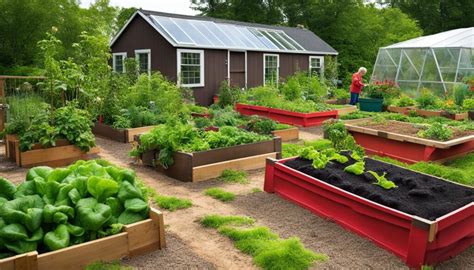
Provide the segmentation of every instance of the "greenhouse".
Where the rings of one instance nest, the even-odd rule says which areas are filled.
[[[400,87],[405,92],[411,96],[415,96],[421,88],[428,88],[440,96],[448,94],[452,89],[455,83],[462,82],[466,80],[470,77],[474,76],[474,27],[452,30],[428,36],[424,36],[388,46],[379,49],[377,58],[371,80],[372,82],[381,81],[395,81]]]

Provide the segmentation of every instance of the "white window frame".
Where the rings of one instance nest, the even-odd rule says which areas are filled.
[[[204,50],[181,49],[180,49],[177,49],[177,75],[178,79],[177,82],[179,86],[188,87],[192,88],[193,87],[204,87],[205,85],[205,67]],[[183,53],[198,53],[200,56],[200,83],[196,84],[185,84],[181,83],[181,54]]]
[[[148,74],[151,75],[151,49],[139,49],[134,51],[135,55],[136,62],[137,60],[140,65],[139,60],[139,54],[148,54]],[[139,69],[140,71],[140,68]]]
[[[266,83],[266,62],[265,60],[266,56],[276,56],[277,58],[277,69],[276,84],[280,83],[279,82],[280,63],[280,59],[279,54],[263,54],[263,84],[265,87]]]
[[[312,70],[311,61],[313,59],[319,59],[320,61],[320,77],[322,78],[324,74],[324,56],[309,56],[309,60],[308,71],[310,75],[312,75],[311,68]]]
[[[116,61],[115,56],[122,56],[123,73],[127,72],[126,71],[125,64],[125,60],[127,57],[127,52],[118,52],[116,53],[112,53],[112,64],[113,72],[117,72],[116,69]]]

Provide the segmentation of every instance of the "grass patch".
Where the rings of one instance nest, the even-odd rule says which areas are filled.
[[[263,192],[263,190],[259,188],[253,188],[251,191],[251,193],[258,193]]]
[[[329,258],[323,254],[317,254],[309,250],[305,249],[301,242],[298,238],[281,239],[278,235],[274,233],[267,227],[259,226],[248,228],[243,228],[238,226],[253,224],[254,220],[248,217],[236,216],[223,216],[214,215],[207,216],[201,220],[201,224],[207,227],[217,228],[220,233],[228,237],[234,241],[234,245],[241,251],[252,256],[255,264],[264,269],[307,269],[316,261],[325,261]]]
[[[282,158],[288,158],[298,156],[300,149],[302,149],[304,147],[303,145],[287,143],[282,143]]]
[[[86,266],[85,270],[133,270],[133,268],[128,266],[124,266],[120,264],[121,263],[117,261],[111,262],[105,262],[99,261]]]
[[[310,141],[305,141],[303,145],[307,147],[310,146],[314,148],[319,151],[331,148],[335,147],[334,146],[332,142],[332,141],[325,139],[318,139],[320,140]]]
[[[184,209],[188,208],[192,206],[192,204],[191,200],[187,199],[181,199],[176,197],[170,196],[157,195],[153,198],[155,202],[160,208],[165,209],[170,211],[174,211],[180,209]]]
[[[176,197],[168,196],[164,196],[157,193],[156,190],[150,187],[140,180],[138,180],[137,185],[141,190],[147,200],[152,200],[157,204],[159,208],[164,209],[171,211],[175,211],[179,209],[184,209],[188,208],[192,206],[192,201],[188,199],[181,199]]]
[[[456,182],[463,184],[470,185],[474,185],[474,154],[470,154],[463,157],[454,160],[444,165],[436,163],[428,162],[420,162],[412,164],[407,164],[390,158],[384,157],[379,157],[375,156],[372,158],[379,160],[406,168],[423,173],[439,177]]]
[[[255,220],[249,217],[239,216],[229,216],[211,215],[207,215],[200,221],[203,226],[211,228],[218,228],[222,226],[229,225],[250,225],[254,224]]]
[[[213,197],[215,199],[225,202],[231,201],[235,199],[235,194],[231,192],[228,192],[220,188],[210,188],[206,190],[205,191],[205,195]]]
[[[233,170],[229,169],[225,169],[222,173],[223,174],[219,177],[219,181],[220,180],[227,183],[236,183],[247,184],[249,183],[248,176],[247,172],[243,171]]]

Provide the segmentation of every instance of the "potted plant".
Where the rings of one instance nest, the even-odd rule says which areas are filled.
[[[474,120],[474,98],[470,99],[465,99],[463,102],[463,109],[467,111],[468,111],[469,118],[470,120]]]

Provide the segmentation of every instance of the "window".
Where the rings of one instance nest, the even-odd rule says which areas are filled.
[[[264,54],[264,85],[269,84],[278,84],[279,70],[279,55],[275,54]]]
[[[177,66],[178,70],[179,82],[181,86],[190,87],[204,87],[204,50],[190,50],[178,49],[177,58],[178,65]]]
[[[135,50],[135,56],[139,66],[139,72],[142,73],[146,73],[150,74],[151,72],[151,50],[149,49],[143,49],[141,50]]]
[[[310,56],[309,59],[309,70],[310,74],[316,74],[320,77],[323,73],[324,67],[324,58],[321,56]]]
[[[127,58],[127,53],[125,52],[122,52],[118,53],[113,53],[113,71],[119,73],[124,73],[125,71],[125,67],[124,63],[126,56]]]

